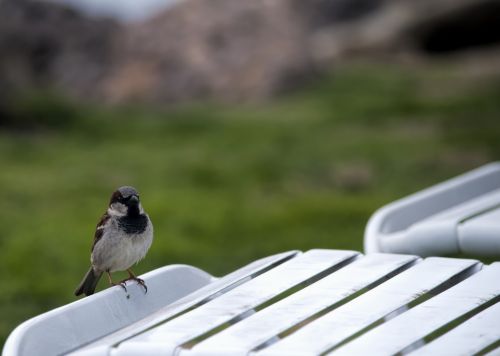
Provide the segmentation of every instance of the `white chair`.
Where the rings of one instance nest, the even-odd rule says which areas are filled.
[[[387,205],[376,212],[370,219],[365,230],[364,247],[366,253],[378,252],[401,253],[410,253],[422,256],[439,256],[463,253],[481,256],[500,256],[500,163],[492,163]]]
[[[41,315],[22,324],[9,337],[3,351],[3,356],[20,355],[146,355],[316,355],[325,354],[346,355],[390,355],[412,351],[424,355],[467,355],[478,353],[500,354],[500,261],[487,266],[475,260],[435,257],[423,259],[410,255],[376,253],[365,255],[352,251],[326,250],[312,250],[303,253],[292,251],[257,261],[220,279],[216,279],[193,267],[173,266],[157,270],[142,276],[150,288],[147,294],[136,284],[127,285],[128,295],[119,287],[112,288]]]
[[[424,258],[409,254],[371,253],[365,255],[354,251],[328,250],[312,250],[304,252],[291,251],[261,259],[219,279],[191,266],[167,266],[141,276],[149,287],[148,293],[135,283],[127,284],[128,294],[117,286],[28,320],[13,331],[3,349],[3,356],[48,355],[95,355],[118,356],[141,355],[331,355],[388,355],[412,353],[419,355],[466,355],[477,354],[500,355],[500,262],[485,265],[477,260],[439,257]],[[470,231],[488,229],[478,223],[496,207],[489,199],[498,188],[499,165],[491,165],[446,183],[384,208],[371,219],[368,229],[379,233],[369,235],[368,242],[370,253],[394,238],[402,240],[404,232],[420,221],[434,237],[430,239],[422,232],[406,240],[418,254],[448,251],[450,242],[437,241],[438,248],[431,247],[436,238],[454,242],[450,225],[462,211],[476,211],[475,215],[467,215],[474,225],[461,224]],[[490,241],[484,234],[478,241]],[[431,198],[435,194],[445,201]]]

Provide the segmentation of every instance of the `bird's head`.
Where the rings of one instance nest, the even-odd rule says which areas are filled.
[[[144,212],[140,203],[139,194],[135,188],[128,186],[124,186],[117,189],[112,195],[110,201],[108,210],[111,214],[120,216],[129,215],[137,215]]]

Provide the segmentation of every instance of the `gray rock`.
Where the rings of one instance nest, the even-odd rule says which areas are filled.
[[[207,1],[185,0],[170,10],[145,23],[127,27],[119,45],[125,55],[120,57],[106,84],[106,95],[113,103],[134,99],[144,101],[165,102],[215,98],[225,100],[262,99],[279,92],[296,79],[311,72],[311,63],[307,49],[307,32],[300,14],[296,13],[288,0],[254,0],[250,1],[216,0]]]
[[[0,82],[5,90],[20,92],[31,91],[38,88],[60,90],[67,94],[82,97],[96,96],[102,79],[111,65],[113,57],[112,52],[114,37],[117,27],[113,22],[88,19],[71,10],[56,4],[26,0],[1,0],[0,5]]]
[[[498,46],[500,42],[500,0],[400,0],[398,1],[389,1],[375,11],[359,20],[325,27],[313,35],[312,41],[316,62],[330,63],[336,59],[355,54],[362,55],[408,53],[419,54],[426,54],[447,53],[487,46]]]
[[[298,88],[309,78],[335,66],[335,60],[357,54],[366,56],[400,53],[438,53],[500,43],[500,0],[255,0],[247,1],[225,0],[184,0],[146,22],[121,26],[109,20],[90,19],[55,4],[28,0],[1,0],[0,7],[0,107],[9,93],[37,88],[52,88],[73,97],[119,104],[133,102],[164,104],[197,100],[248,101],[265,100],[287,90]]]
[[[184,0],[169,10],[144,23],[127,27],[120,43],[124,55],[120,57],[107,82],[105,96],[112,102],[125,102],[129,100],[152,102],[173,102],[211,99],[228,101],[259,100],[271,97],[278,93],[299,87],[308,79],[321,70],[311,50],[311,37],[318,30],[334,23],[348,21],[359,18],[371,12],[386,1],[382,0],[259,0],[245,1],[223,0]]]

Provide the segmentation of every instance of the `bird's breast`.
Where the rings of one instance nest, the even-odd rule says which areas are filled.
[[[126,225],[121,225],[120,218],[106,230],[103,236],[95,246],[91,259],[93,265],[96,269],[104,271],[108,270],[112,272],[114,271],[127,269],[140,260],[145,256],[153,240],[153,227],[146,215],[144,217],[146,222],[142,228],[142,223],[126,221]],[[128,226],[128,233],[124,226]]]
[[[140,234],[144,233],[148,224],[148,220],[147,216],[143,214],[140,214],[135,216],[131,216],[127,215],[119,218],[118,223],[119,227],[127,234]]]

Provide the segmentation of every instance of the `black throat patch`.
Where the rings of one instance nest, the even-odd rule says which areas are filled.
[[[119,226],[128,234],[140,234],[144,232],[147,226],[148,220],[145,214],[129,215],[131,214],[118,218]]]

